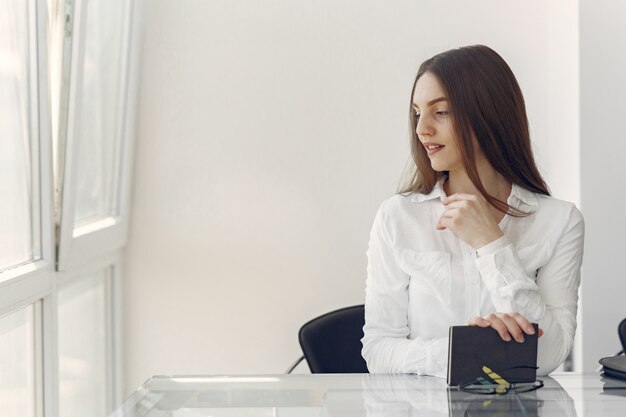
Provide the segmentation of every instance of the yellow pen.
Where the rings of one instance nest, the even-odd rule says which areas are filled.
[[[508,388],[510,384],[503,378],[488,367],[484,365],[483,365],[482,369],[484,373],[497,383],[497,384],[506,388]]]

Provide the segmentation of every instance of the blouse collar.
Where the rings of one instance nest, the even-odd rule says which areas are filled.
[[[438,198],[442,201],[446,198],[446,194],[443,185],[447,176],[441,176],[436,183],[430,193],[427,194],[415,193],[411,196],[411,202],[421,202],[433,199]],[[538,200],[535,193],[525,189],[514,183],[512,185],[511,194],[506,202],[509,204],[513,204],[512,197],[516,198],[521,202],[531,206],[538,206]]]

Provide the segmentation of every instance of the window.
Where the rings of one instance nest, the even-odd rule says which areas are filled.
[[[3,417],[26,417],[35,416],[37,398],[36,377],[36,366],[35,323],[34,306],[32,305],[20,309],[0,319],[0,366],[2,370],[0,374],[0,407]]]
[[[108,268],[78,278],[60,289],[58,293],[58,339],[59,361],[59,401],[60,415],[66,417],[99,416],[106,417],[111,389],[106,389],[110,386],[109,377],[110,325],[109,319],[110,311],[108,286],[109,272]]]
[[[0,0],[0,179],[0,197],[4,203],[0,216],[0,388],[0,408],[2,416],[106,416],[120,400],[119,323],[117,292],[113,290],[119,287],[122,251],[126,241],[127,205],[129,190],[133,119],[128,110],[133,103],[136,79],[129,63],[134,2],[119,0]]]
[[[77,56],[81,80],[76,86],[75,104],[73,109],[79,117],[74,118],[75,123],[73,127],[78,143],[77,178],[74,217],[74,225],[75,229],[83,225],[119,215],[118,183],[120,160],[120,143],[123,102],[123,91],[126,59],[124,44],[126,0],[103,1],[87,0],[82,35],[82,52]]]
[[[72,39],[71,62],[67,67],[72,75],[65,86],[67,94],[61,93],[60,127],[59,132],[65,132],[65,137],[59,136],[58,142],[64,145],[58,159],[59,181],[62,185],[59,205],[63,214],[60,219],[58,270],[69,270],[91,258],[100,256],[125,244],[127,225],[127,201],[132,143],[129,132],[133,120],[128,118],[127,103],[131,100],[128,75],[132,73],[129,59],[130,35],[130,24],[132,20],[132,2],[121,0],[81,0],[77,5]]]
[[[36,56],[33,56],[33,42],[31,38],[28,2],[15,0],[0,0],[0,130],[2,137],[0,144],[0,199],[11,204],[4,204],[0,218],[0,270],[18,266],[41,258],[40,239],[41,235],[38,179],[39,175],[39,167],[37,150],[37,80],[32,75],[31,66],[36,63]]]

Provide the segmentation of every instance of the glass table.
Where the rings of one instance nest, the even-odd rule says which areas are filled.
[[[444,379],[412,375],[358,374],[269,375],[245,376],[155,376],[144,382],[110,417],[256,417],[381,416],[569,416],[626,416],[626,382],[602,377],[596,373],[562,373],[542,378],[545,387],[535,391],[524,393],[511,392],[500,395],[480,395],[449,389]]]

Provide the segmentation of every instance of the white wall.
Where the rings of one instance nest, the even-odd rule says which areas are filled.
[[[408,155],[407,111],[411,84],[419,63],[435,53],[461,45],[484,43],[500,52],[516,72],[527,101],[531,127],[541,167],[555,196],[578,202],[578,134],[577,3],[568,1],[398,1],[392,3],[372,0],[266,1],[239,0],[185,1],[151,0],[146,8],[131,236],[126,258],[124,349],[126,368],[126,393],[153,374],[280,373],[298,356],[297,331],[306,320],[331,309],[363,302],[367,243],[370,226],[379,203],[394,192]]]
[[[593,370],[598,367],[598,358],[614,355],[621,348],[617,334],[617,325],[626,315],[626,257],[624,253],[626,230],[626,218],[623,213],[626,202],[624,181],[626,177],[626,118],[624,114],[626,110],[626,27],[623,20],[626,15],[626,3],[615,0],[602,2],[602,7],[592,0],[580,0],[580,86],[581,165],[582,209],[585,216],[586,230],[585,254],[583,267],[582,302],[584,335],[583,342],[583,361],[585,370]]]

